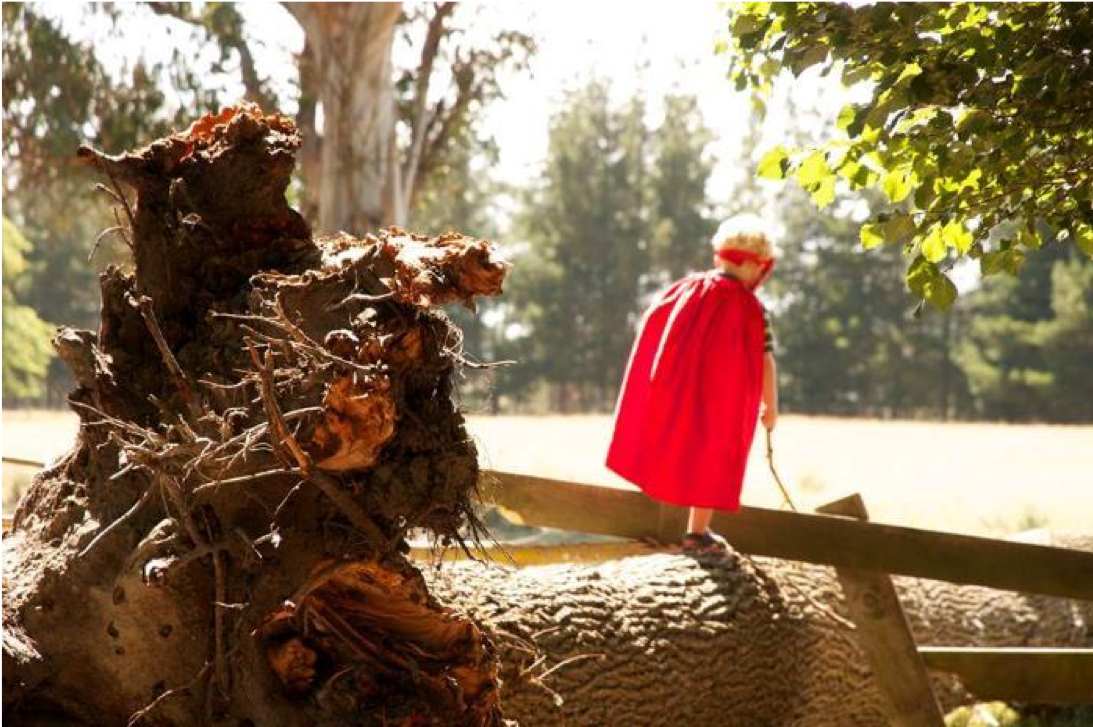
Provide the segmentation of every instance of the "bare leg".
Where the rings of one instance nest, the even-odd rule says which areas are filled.
[[[685,551],[689,549],[707,553],[714,552],[725,552],[728,546],[724,539],[711,531],[709,527],[712,518],[713,510],[706,508],[690,508],[687,531],[682,544]]]
[[[698,533],[702,533],[707,531],[712,517],[712,510],[707,508],[691,508],[689,514],[687,532]]]

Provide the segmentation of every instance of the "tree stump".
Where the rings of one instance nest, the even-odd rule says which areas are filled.
[[[435,306],[500,293],[505,267],[490,243],[453,234],[430,239],[393,228],[374,235],[312,238],[307,222],[284,200],[300,139],[291,120],[241,105],[196,121],[189,129],[119,157],[81,148],[79,156],[104,175],[103,189],[115,198],[134,263],[132,273],[113,267],[101,276],[102,314],[99,332],[63,329],[53,342],[79,384],[68,400],[81,419],[77,442],[62,460],[38,476],[15,512],[13,534],[4,540],[4,700],[6,716],[27,719],[52,715],[103,725],[501,724],[496,647],[473,623],[439,604],[406,554],[405,534],[420,527],[452,542],[479,528],[471,503],[478,477],[477,454],[451,397],[453,373],[462,361],[459,333]]]

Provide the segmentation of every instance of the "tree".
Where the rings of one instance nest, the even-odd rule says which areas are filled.
[[[796,190],[780,199],[778,213],[786,228],[778,267],[768,286],[773,302],[781,398],[786,409],[812,414],[895,417],[950,417],[967,398],[960,372],[953,360],[953,351],[962,322],[929,310],[914,316],[903,289],[901,255],[894,247],[865,251],[855,245],[859,224],[850,209],[873,200],[852,194],[821,213],[811,208],[805,195]]]
[[[147,3],[130,6],[96,5],[72,11],[110,22],[105,38],[140,47],[132,35],[133,19],[169,25],[178,42],[170,62],[152,65],[141,55],[121,63],[92,42],[74,39],[56,9],[33,4],[4,5],[4,180],[8,215],[35,240],[27,259],[41,274],[33,276],[25,300],[48,321],[90,327],[98,316],[97,270],[110,263],[125,264],[128,253],[120,225],[108,210],[109,195],[94,190],[94,179],[74,161],[76,146],[85,142],[111,152],[138,146],[185,124],[192,114],[215,110],[230,101],[208,79],[219,74],[238,74],[248,97],[266,108],[279,108],[292,100],[281,97],[251,50],[253,38],[239,9],[232,3]],[[298,9],[313,31],[298,62],[300,90],[298,118],[305,132],[302,151],[303,207],[317,217],[319,200],[326,198],[330,219],[322,228],[366,230],[407,219],[423,188],[436,198],[447,194],[431,177],[452,165],[464,145],[475,146],[472,120],[477,111],[502,91],[498,77],[525,64],[534,44],[525,34],[510,30],[468,41],[467,26],[474,22],[475,9],[454,10],[454,5],[409,7],[329,4]],[[364,72],[343,73],[349,50],[363,53],[369,33],[379,33],[381,19],[395,26],[368,58],[377,96],[370,98]],[[377,150],[399,161],[403,210],[376,207],[377,200],[395,201],[394,187],[380,188],[395,170]],[[405,68],[391,64],[391,48],[398,43],[417,50],[418,64]],[[71,382],[63,366],[50,367],[50,390],[63,391]],[[356,103],[361,114],[338,125],[340,103]],[[329,144],[317,132],[317,123],[327,111],[323,104],[324,87],[330,109],[322,130],[330,132]],[[380,114],[382,125],[358,123],[366,112]],[[323,33],[339,36],[324,46],[322,66],[317,56]],[[364,154],[371,154],[369,164],[346,164]],[[208,61],[205,47],[220,50]],[[347,43],[346,55],[339,56],[338,43]],[[346,93],[337,92],[338,83],[348,84]],[[366,213],[349,220],[349,211]]]
[[[93,326],[98,317],[97,270],[112,262],[123,262],[128,253],[118,220],[109,211],[110,194],[116,194],[106,179],[106,193],[95,189],[95,178],[76,160],[75,149],[88,141],[113,152],[138,145],[187,122],[176,105],[168,101],[162,87],[163,80],[199,112],[215,107],[217,98],[201,89],[203,70],[184,57],[182,48],[175,50],[173,63],[149,65],[140,60],[108,70],[99,59],[92,44],[72,39],[48,8],[35,4],[11,3],[3,6],[3,138],[5,213],[34,243],[24,252],[33,273],[24,284],[21,300],[34,309],[40,317],[58,324]],[[71,381],[64,366],[54,359],[45,382],[51,391],[67,389]],[[79,11],[119,18],[116,7],[105,5]]]
[[[881,3],[856,7],[824,3],[750,3],[731,10],[732,72],[739,86],[765,90],[783,68],[798,76],[811,67],[840,74],[848,83],[871,81],[871,99],[845,107],[837,118],[845,136],[820,149],[793,151],[780,147],[769,151],[759,166],[761,176],[796,178],[821,206],[832,201],[837,178],[854,188],[881,187],[893,206],[860,229],[862,245],[900,244],[911,259],[905,282],[914,293],[945,310],[955,301],[956,290],[946,273],[954,262],[966,256],[978,259],[982,274],[1016,273],[1028,254],[1052,239],[1074,243],[1083,254],[1093,256],[1093,132],[1088,120],[1093,104],[1093,62],[1088,52],[1093,36],[1093,9],[1087,4]]]
[[[3,328],[3,395],[5,399],[35,398],[41,395],[46,372],[52,353],[48,343],[51,326],[39,318],[35,311],[23,302],[29,270],[25,257],[31,246],[18,228],[4,216],[3,221]]]
[[[501,94],[501,76],[526,67],[535,42],[521,31],[501,30],[486,39],[468,32],[480,10],[443,3],[403,7],[401,3],[284,3],[284,7],[298,21],[305,34],[305,47],[298,59],[300,97],[298,119],[307,139],[302,166],[305,195],[319,214],[318,228],[326,231],[375,229],[390,224],[408,224],[418,191],[433,170],[445,164],[445,155],[468,141],[475,113]],[[195,30],[221,50],[212,70],[238,72],[248,98],[268,108],[279,107],[288,99],[279,99],[262,68],[257,67],[243,15],[231,2],[202,4],[154,2],[130,8],[99,7],[87,12],[105,13],[115,23],[113,32],[122,39],[128,31],[127,19],[148,9],[170,22]],[[49,27],[68,44],[66,53],[55,56],[40,54],[37,68],[30,69],[24,58],[13,57],[23,77],[37,83],[9,84],[5,69],[5,109],[14,112],[14,102],[32,97],[44,111],[58,112],[56,98],[46,99],[52,87],[69,90],[71,79],[57,76],[66,73],[90,77],[79,86],[85,95],[106,95],[113,87],[92,48],[67,41],[52,22],[33,10],[5,10],[5,26],[15,23],[18,15],[37,20],[36,28]],[[203,77],[179,48],[178,62],[148,78],[167,77],[169,88],[204,111],[224,102],[202,84]],[[38,154],[45,168],[71,154],[77,140],[49,134],[50,154]],[[417,53],[417,64],[396,67],[391,56],[398,43]],[[13,133],[26,147],[38,150],[26,125],[14,124]],[[158,107],[131,114],[134,119],[158,119]],[[91,139],[113,149],[115,139]],[[120,138],[116,148],[127,147],[128,138]],[[74,126],[78,133],[87,138],[86,127]],[[93,105],[84,114],[97,118]],[[58,65],[49,61],[56,56],[65,60]],[[162,131],[154,128],[146,139]]]
[[[650,134],[650,184],[653,264],[660,270],[666,271],[671,281],[708,265],[710,254],[707,242],[718,224],[712,217],[706,187],[714,165],[706,149],[713,139],[713,134],[704,123],[696,96],[673,93],[664,98],[664,118],[659,127]]]
[[[993,279],[969,299],[973,314],[966,335],[959,348],[957,357],[975,397],[977,415],[1004,420],[1042,420],[1060,422],[1093,421],[1093,384],[1089,376],[1089,362],[1093,360],[1093,265],[1069,248],[1051,243],[1025,266],[1019,279]]]
[[[308,141],[302,165],[305,191],[318,213],[317,227],[324,231],[374,229],[391,224],[407,226],[422,182],[453,147],[465,142],[475,112],[502,93],[498,77],[525,66],[535,44],[529,36],[516,30],[501,31],[488,41],[477,45],[466,38],[479,9],[446,2],[405,7],[400,3],[283,3],[305,32],[305,48],[299,59],[301,103],[298,119]],[[419,50],[415,67],[395,68],[391,55],[401,29],[406,42]],[[239,47],[239,33],[220,33],[211,25],[212,34],[223,46]],[[262,79],[255,73],[247,86],[255,98],[263,92]],[[175,14],[192,22],[206,22],[178,9]],[[323,122],[320,130],[316,121],[321,108]]]
[[[764,208],[779,234],[780,257],[772,279],[760,291],[773,315],[782,404],[788,410],[812,414],[893,417],[949,417],[969,413],[967,388],[961,372],[954,362],[954,352],[962,331],[963,315],[938,315],[933,309],[913,311],[904,289],[902,256],[894,245],[864,251],[857,243],[860,221],[881,207],[884,201],[872,192],[835,189],[833,201],[817,210],[802,189],[778,189],[748,173],[733,191],[733,202],[742,198],[753,208]],[[770,112],[792,120],[785,132],[795,146],[813,145],[829,135],[835,124],[826,117],[826,106],[787,93],[772,104]],[[739,153],[739,166],[750,171],[761,156],[760,139],[761,119],[756,117]]]
[[[646,157],[646,132],[643,100],[635,97],[620,109],[611,105],[608,85],[594,80],[570,92],[551,121],[548,154],[542,176],[528,194],[517,225],[530,244],[525,255],[518,259],[510,293],[512,303],[518,307],[528,342],[516,344],[536,357],[524,364],[555,388],[555,407],[563,411],[610,407],[632,342],[633,326],[643,276],[648,270]]]

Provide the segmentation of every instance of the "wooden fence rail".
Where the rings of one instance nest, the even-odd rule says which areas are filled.
[[[861,521],[825,514],[812,514],[745,507],[735,514],[716,513],[711,527],[739,550],[757,555],[1038,594],[1093,601],[1093,553],[1068,549]],[[657,539],[663,542],[678,542],[686,521],[686,509],[658,504],[637,491],[575,483],[494,471],[483,473],[483,495],[519,524],[617,536],[632,539]]]

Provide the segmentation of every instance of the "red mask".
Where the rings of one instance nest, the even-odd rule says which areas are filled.
[[[729,249],[720,249],[715,252],[715,256],[720,259],[730,262],[737,265],[741,265],[746,262],[753,262],[759,264],[761,268],[761,273],[756,283],[756,287],[764,281],[770,274],[774,266],[775,262],[774,258],[765,258],[752,251],[731,248]]]

